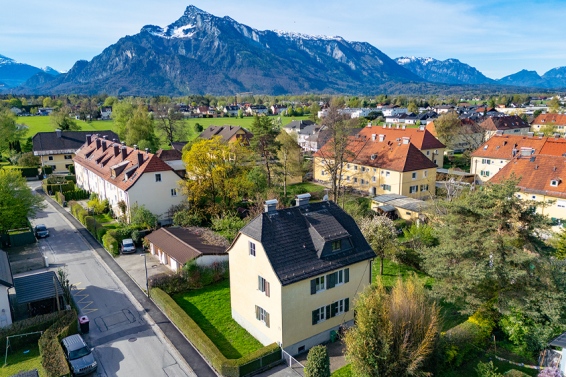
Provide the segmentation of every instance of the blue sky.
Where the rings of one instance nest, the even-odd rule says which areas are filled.
[[[69,70],[78,59],[90,60],[121,37],[138,33],[142,26],[149,24],[165,26],[177,20],[183,13],[187,5],[192,4],[219,17],[227,15],[239,22],[260,30],[277,29],[315,35],[338,35],[348,40],[367,41],[391,57],[408,56],[432,57],[438,59],[456,58],[475,67],[490,78],[499,78],[523,69],[536,70],[540,75],[552,68],[566,65],[566,21],[566,0],[469,1],[447,0],[359,0],[354,2],[333,0],[287,1],[283,2],[259,1],[191,0],[187,1],[171,0],[112,0],[87,1],[83,0],[27,0],[5,2],[0,13],[0,54],[39,67],[50,66],[59,70]]]

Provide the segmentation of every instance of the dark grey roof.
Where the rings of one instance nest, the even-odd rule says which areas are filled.
[[[182,152],[182,151],[184,147],[188,142],[183,141],[181,142],[173,142],[171,146],[172,146],[172,149],[177,150]]]
[[[19,304],[34,302],[56,297],[55,285],[57,285],[58,296],[63,294],[63,289],[56,275],[52,270],[47,272],[14,278],[14,285],[16,292],[16,298]]]
[[[395,207],[394,207],[390,205],[382,205],[377,208],[385,212],[391,212],[395,211]]]
[[[566,348],[566,332],[565,332],[550,342],[549,345],[554,346],[565,348]]]
[[[7,253],[5,251],[1,250],[0,251],[0,284],[5,286],[8,287],[12,287],[13,285],[13,280],[12,273]]]
[[[39,132],[33,136],[33,152],[47,152],[68,151],[65,153],[72,153],[86,143],[86,136],[90,134],[98,134],[102,137],[107,135],[107,139],[111,141],[114,139],[119,140],[119,136],[112,131],[106,130],[104,131],[64,131],[60,132],[60,137],[58,137],[58,132]]]
[[[375,258],[375,254],[367,242],[353,219],[334,203],[329,201],[309,204],[301,207],[293,207],[259,215],[241,230],[242,233],[261,243],[274,270],[283,286],[369,259]],[[332,251],[332,240],[342,239],[343,246],[341,251]]]
[[[305,127],[315,125],[315,122],[314,122],[310,120],[294,120],[284,126],[285,129],[292,130],[296,132],[299,132],[305,128]]]
[[[224,126],[210,126],[202,132],[199,136],[199,138],[206,139],[210,139],[215,136],[221,136],[222,140],[227,142],[233,137],[242,129],[245,133],[242,137],[248,140],[252,138],[253,134],[244,128],[239,126],[226,125]]]

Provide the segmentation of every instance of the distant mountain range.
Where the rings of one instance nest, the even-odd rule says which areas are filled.
[[[53,77],[59,75],[59,72],[50,67],[43,68],[39,68],[23,63],[19,63],[12,59],[2,55],[0,55],[0,87],[11,88],[21,85],[38,73],[46,73]]]
[[[438,60],[431,58],[401,57],[394,60],[375,47],[365,42],[349,42],[340,37],[314,36],[278,31],[260,31],[239,23],[229,17],[217,17],[190,5],[180,19],[164,28],[153,25],[144,26],[138,34],[124,37],[89,61],[79,61],[64,75],[50,69],[44,70],[16,62],[0,54],[0,87],[16,93],[40,94],[85,94],[106,93],[116,95],[173,95],[200,94],[229,95],[240,92],[250,92],[266,94],[340,93],[361,94],[404,92],[426,93],[452,90],[460,86],[467,89],[500,89],[508,86],[549,89],[566,88],[566,67],[553,69],[541,77],[536,72],[522,71],[498,80],[490,79],[476,69],[456,59]]]

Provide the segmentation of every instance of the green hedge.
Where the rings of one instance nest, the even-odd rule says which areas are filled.
[[[86,190],[82,189],[76,189],[72,191],[67,191],[63,192],[63,194],[68,201],[73,200],[85,200],[89,198],[90,197],[90,193]]]
[[[56,322],[60,318],[61,313],[56,312],[48,314],[41,315],[15,322],[8,327],[0,328],[0,355],[4,355],[6,344],[6,337],[19,334],[23,334],[46,330]],[[29,344],[29,339],[26,337],[16,337],[10,339],[10,350],[18,350],[22,346]]]
[[[66,312],[63,316],[44,332],[40,338],[38,343],[43,366],[46,372],[48,377],[53,377],[70,376],[70,371],[62,349],[60,343],[61,339],[67,336],[78,333],[77,311],[71,310]]]
[[[153,300],[164,312],[167,316],[183,333],[190,341],[209,362],[220,375],[228,377],[238,377],[246,375],[258,370],[281,359],[281,348],[275,343],[267,346],[257,351],[239,359],[227,359],[194,321],[182,308],[178,306],[172,298],[159,288],[151,288],[151,296]]]
[[[65,196],[64,194],[60,192],[56,192],[55,194],[55,198],[57,202],[62,206],[65,201]]]
[[[47,180],[43,180],[42,187],[45,193],[47,194],[51,193],[53,195],[57,192],[75,191],[75,184],[71,181],[65,181],[65,183],[48,183]]]
[[[15,170],[19,171],[23,177],[37,177],[39,173],[39,171],[37,167],[27,167],[13,166],[9,165],[7,166],[3,166],[2,168],[8,169]]]
[[[112,255],[116,256],[119,255],[119,246],[118,241],[114,238],[110,232],[106,232],[102,237],[102,242],[105,249],[109,251]]]
[[[53,170],[51,166],[45,165],[46,166],[42,166],[41,171],[42,169],[42,174],[48,175],[53,173]]]

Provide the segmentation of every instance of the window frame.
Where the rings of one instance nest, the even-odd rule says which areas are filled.
[[[155,182],[157,183],[162,182],[162,177],[161,173],[156,173],[155,176]]]
[[[249,255],[254,257],[256,256],[256,252],[255,243],[251,241],[248,241],[248,247]]]
[[[176,197],[177,196],[177,192],[176,188],[172,188],[171,191],[171,195],[172,197]]]

